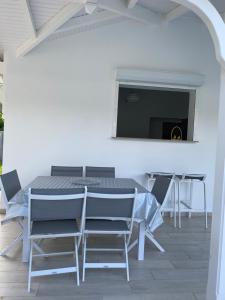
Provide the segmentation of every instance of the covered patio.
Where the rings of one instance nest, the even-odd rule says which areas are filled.
[[[1,295],[4,300],[41,299],[62,299],[68,300],[77,299],[85,300],[89,299],[98,300],[118,300],[122,299],[141,300],[149,299],[158,300],[201,300],[205,299],[206,293],[209,253],[210,233],[210,227],[207,231],[201,226],[204,221],[202,217],[196,217],[192,219],[185,218],[183,228],[175,230],[171,224],[171,220],[167,218],[163,225],[157,232],[157,236],[160,240],[163,246],[167,249],[166,253],[159,253],[152,244],[146,243],[145,257],[145,261],[137,261],[135,250],[131,251],[129,256],[131,276],[129,284],[127,283],[123,272],[119,270],[97,270],[89,271],[86,276],[86,282],[77,287],[74,282],[74,275],[57,275],[49,277],[37,278],[33,283],[33,288],[31,294],[27,294],[27,281],[28,273],[26,264],[21,263],[21,250],[17,248],[15,251],[11,252],[9,258],[0,257]],[[54,240],[47,244],[48,250],[63,250],[71,249],[71,240],[59,241]],[[43,260],[36,262],[39,267],[48,265],[50,266],[70,264],[72,258],[64,257],[59,259],[53,259],[49,261]],[[6,231],[1,228],[1,246],[8,242],[8,239],[15,237],[16,226],[11,226]],[[99,254],[92,254],[91,259],[97,261],[103,259],[115,259],[120,260],[120,254],[109,254],[101,253]],[[111,246],[109,239],[99,241],[106,246]]]
[[[113,0],[68,0],[46,1],[33,0],[7,1],[0,2],[0,76],[4,91],[3,112],[4,120],[3,175],[1,181],[2,201],[1,208],[0,251],[17,236],[19,227],[14,221],[18,221],[23,231],[14,245],[0,256],[0,298],[5,299],[131,299],[183,300],[190,299],[225,300],[225,235],[224,178],[225,144],[224,126],[225,112],[225,25],[225,3],[221,0]],[[68,221],[72,218],[78,219],[75,237],[75,251],[76,267],[71,268],[71,257],[43,258],[47,251],[70,251],[73,242],[59,225],[60,234],[51,232],[52,240],[42,241],[47,235],[32,231],[36,223],[61,220]],[[71,209],[56,209],[56,201],[82,199],[80,211],[71,217]],[[104,230],[89,227],[98,224],[95,218],[104,224],[106,215],[113,226],[126,222],[126,227]],[[93,248],[101,244],[106,252],[91,252],[89,257],[93,263],[86,262],[86,238]],[[110,254],[107,248],[121,247],[119,238],[124,235],[124,255],[120,253]],[[54,208],[47,207],[45,214],[41,216],[41,200],[55,201]],[[37,271],[33,271],[31,266],[33,245],[35,249]],[[32,279],[31,293],[27,292],[28,277],[43,275],[43,271],[45,276]],[[21,206],[12,213],[20,213],[19,217],[8,212],[13,205]],[[110,235],[95,239],[92,234],[105,234],[111,231]],[[104,204],[98,199],[109,199],[103,210]],[[96,199],[96,206],[90,203],[90,198]],[[88,270],[84,281],[85,263]],[[36,208],[33,199],[40,202]],[[123,199],[120,206],[114,204]],[[79,275],[78,262],[81,267]]]

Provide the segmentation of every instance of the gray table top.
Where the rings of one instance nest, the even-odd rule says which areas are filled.
[[[87,181],[87,187],[90,184],[91,187],[110,188],[137,188],[139,194],[140,193],[149,193],[149,191],[141,185],[134,180],[129,178],[98,178],[78,177],[50,176],[39,176],[33,180],[26,188],[26,189],[31,188],[62,189],[69,188],[80,187],[85,185],[85,181]],[[81,183],[83,184],[78,184]]]

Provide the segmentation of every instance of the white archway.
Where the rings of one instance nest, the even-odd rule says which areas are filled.
[[[204,23],[207,27],[209,31],[213,41],[215,47],[216,57],[221,66],[225,69],[225,25],[223,20],[219,13],[213,5],[207,0],[172,0],[172,1],[184,6],[188,8],[196,14]]]
[[[220,86],[219,107],[218,130],[215,179],[214,190],[213,213],[210,256],[210,260],[207,291],[207,300],[225,300],[225,130],[224,132],[225,124],[225,24],[222,18],[214,6],[207,0],[171,0],[188,8],[201,18],[201,19],[207,27],[214,43],[216,57],[221,66],[221,79]]]

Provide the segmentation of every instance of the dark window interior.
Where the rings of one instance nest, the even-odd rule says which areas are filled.
[[[190,91],[184,90],[179,90],[150,88],[127,86],[120,86],[119,89],[118,110],[117,121],[117,137],[140,138],[150,139],[183,140],[188,140],[188,128]]]

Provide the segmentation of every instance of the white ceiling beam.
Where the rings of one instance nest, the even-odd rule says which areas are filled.
[[[71,32],[73,34],[78,32],[82,32],[91,30],[95,28],[103,26],[108,23],[108,24],[115,20],[115,23],[118,19],[122,18],[116,14],[113,13],[108,11],[101,11],[95,14],[71,18],[66,24],[56,31],[55,32],[51,37],[55,38],[55,37],[63,35],[65,33]]]
[[[128,9],[126,0],[99,0],[98,5],[99,8],[110,11],[124,17],[146,24],[160,24],[162,20],[162,17],[158,14],[153,12],[138,5],[131,9]]]
[[[29,39],[23,44],[18,48],[17,47],[16,56],[19,57],[24,56],[37,46],[54,32],[71,18],[85,6],[86,0],[82,0],[80,1],[72,2],[63,7],[60,11],[38,30],[35,38]]]
[[[22,7],[22,11],[24,12],[25,21],[28,27],[31,34],[31,37],[35,38],[36,36],[36,31],[33,18],[30,6],[29,0],[21,0],[20,2]]]
[[[85,5],[85,11],[87,14],[91,14],[96,10],[97,6],[97,1],[99,0],[88,0],[86,4]]]
[[[138,1],[139,0],[127,0],[127,7],[130,8],[134,8]]]
[[[175,9],[174,9],[168,13],[166,14],[165,18],[165,22],[170,22],[180,17],[185,14],[189,11],[189,9],[182,5],[177,6]]]

